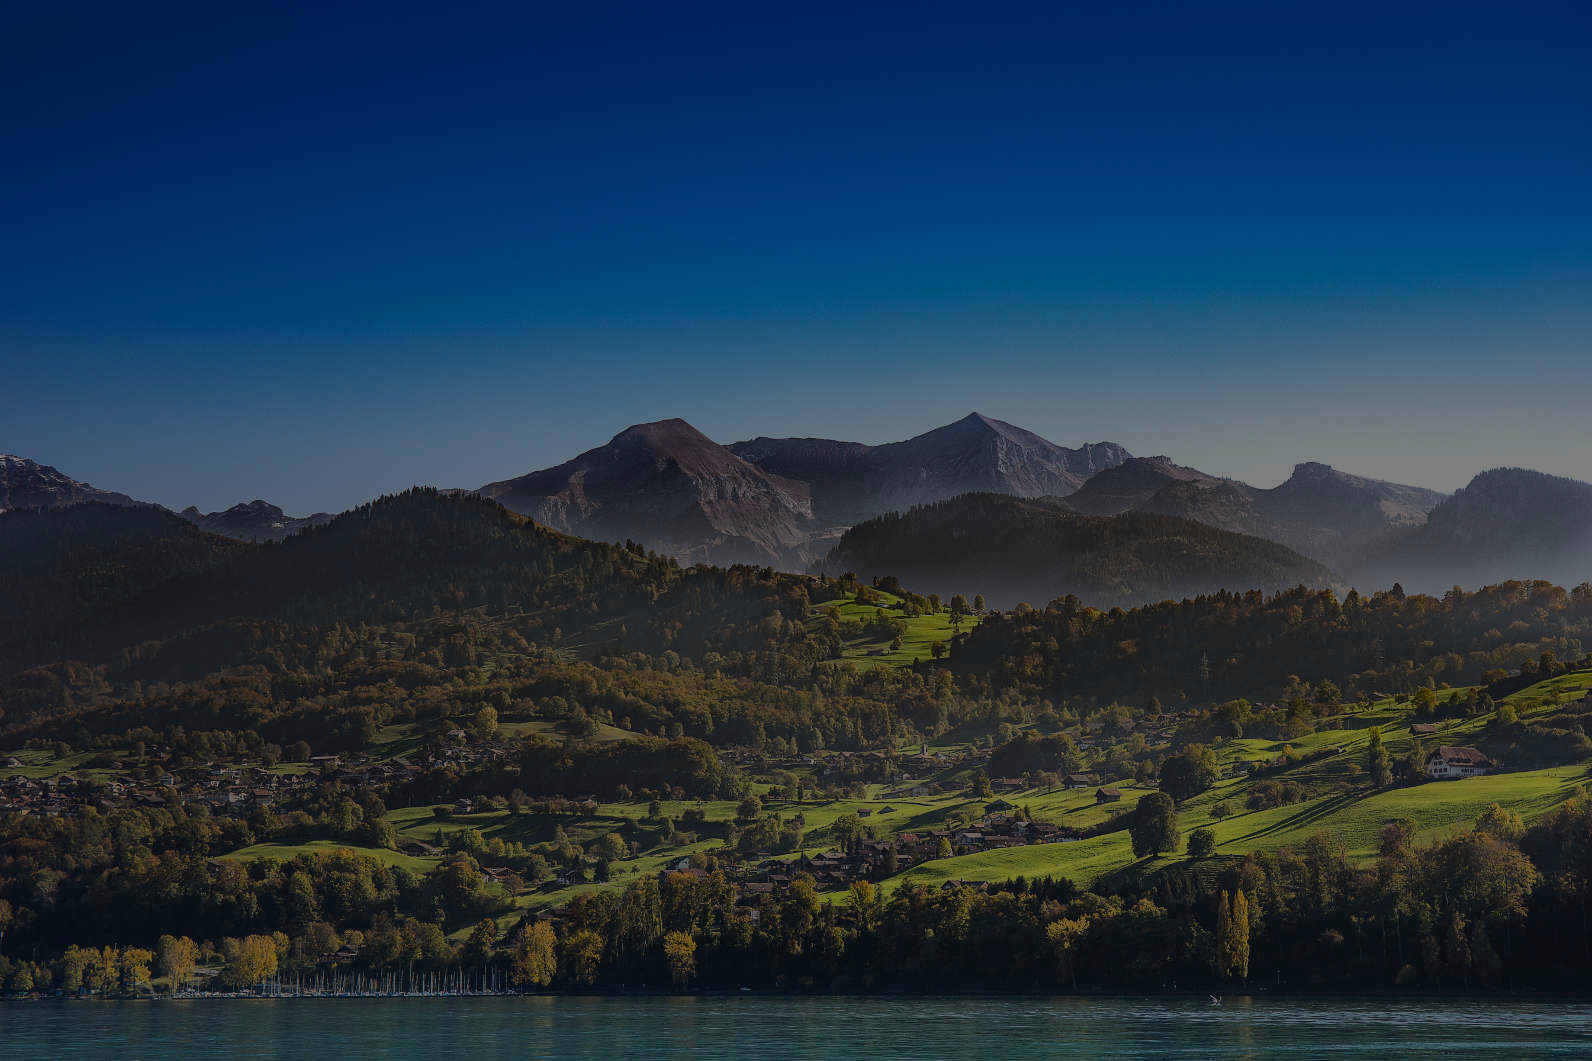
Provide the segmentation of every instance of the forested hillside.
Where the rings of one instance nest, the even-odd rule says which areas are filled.
[[[1103,608],[1214,592],[1258,588],[1269,592],[1300,585],[1331,586],[1335,578],[1326,568],[1278,544],[1181,519],[1136,512],[1106,517],[1078,515],[1064,501],[977,493],[877,518],[849,529],[823,564],[829,572],[853,571],[865,577],[892,575],[923,592],[980,593],[1000,608],[1024,601],[1037,604],[1070,594]]]
[[[1533,665],[1544,651],[1564,659],[1578,659],[1592,639],[1592,585],[1567,590],[1545,582],[1515,583],[1435,597],[1407,594],[1398,588],[1364,597],[1352,590],[1341,601],[1333,592],[1298,589],[1270,596],[1260,592],[1226,593],[1111,612],[1088,607],[1071,598],[990,617],[958,643],[951,656],[952,668],[967,681],[1038,695],[1085,698],[1099,702],[1160,700],[1219,701],[1239,696],[1279,697],[1303,683],[1331,681],[1340,696],[1352,700],[1374,689],[1408,690],[1430,679],[1444,685],[1478,682],[1490,671]]]

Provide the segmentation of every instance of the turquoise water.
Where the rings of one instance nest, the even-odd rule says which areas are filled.
[[[0,1058],[268,1058],[346,1061],[396,1057],[477,1061],[492,1058],[916,1059],[1000,1057],[1016,1051],[1042,1058],[1202,1058],[1476,1056],[1523,1058],[1584,1056],[1592,1052],[1592,1006],[1578,1003],[1392,1002],[1357,1000],[1294,1001],[1227,999],[1219,1008],[1198,1000],[1135,999],[837,998],[733,997],[565,998],[472,998],[17,1002],[0,1004]]]

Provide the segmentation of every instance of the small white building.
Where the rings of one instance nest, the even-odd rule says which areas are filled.
[[[1483,775],[1494,765],[1490,759],[1475,748],[1462,746],[1441,746],[1432,751],[1428,757],[1425,766],[1427,775],[1432,779],[1453,779]]]

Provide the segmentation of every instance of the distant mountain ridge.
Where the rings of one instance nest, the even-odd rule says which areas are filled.
[[[1112,442],[1067,449],[1021,428],[977,414],[901,442],[875,446],[816,438],[759,438],[722,447],[679,418],[637,425],[564,464],[485,485],[475,492],[558,530],[605,540],[631,539],[687,561],[766,564],[800,570],[821,556],[850,523],[889,511],[980,490],[1034,497],[1075,491],[1094,473],[1129,458],[1126,449]]]
[[[51,466],[41,464],[33,460],[10,454],[0,454],[0,513],[15,509],[61,507],[88,502],[94,502],[129,507],[144,504],[125,494],[99,489],[72,479]]]
[[[1263,489],[1230,480],[1203,482],[1171,482],[1136,506],[1138,510],[1194,520],[1213,526],[1279,541],[1298,552],[1340,570],[1355,563],[1362,550],[1392,529],[1420,525],[1445,496],[1437,491],[1351,475],[1314,461],[1298,464],[1289,479],[1275,488]]]
[[[1162,490],[1175,483],[1187,483],[1198,489],[1224,481],[1198,470],[1177,465],[1168,457],[1162,455],[1151,457],[1132,457],[1091,477],[1080,489],[1067,497],[1068,506],[1081,514],[1105,516],[1114,515],[1138,508]]]
[[[205,531],[247,541],[277,541],[306,528],[325,524],[333,518],[331,514],[322,512],[299,518],[286,516],[281,508],[262,500],[257,499],[251,502],[240,503],[225,510],[205,514],[192,505],[177,514]]]
[[[1520,468],[1497,468],[1478,474],[1469,484],[1434,508],[1422,525],[1398,529],[1377,540],[1348,572],[1366,584],[1377,585],[1400,581],[1410,590],[1439,592],[1455,585],[1474,587],[1510,579],[1546,579],[1568,587],[1592,580],[1592,484]]]
[[[900,442],[874,446],[823,439],[762,437],[730,445],[732,451],[770,472],[812,484],[814,512],[829,523],[845,524],[971,492],[994,492],[1024,497],[1063,496],[1079,490],[1089,478],[1130,458],[1128,451],[1118,443],[1104,442],[1068,449],[1023,428],[975,412],[955,422]]]
[[[152,502],[141,502],[124,493],[100,489],[70,478],[53,467],[16,455],[2,454],[0,458],[0,513],[23,509],[51,509],[90,504],[170,510]],[[222,512],[202,513],[192,506],[173,514],[206,531],[241,540],[256,541],[279,540],[306,527],[324,524],[333,517],[326,512],[299,518],[286,516],[280,508],[261,499],[236,505]]]
[[[902,442],[876,445],[815,438],[758,438],[721,446],[679,418],[634,426],[562,465],[493,483],[475,492],[559,531],[609,541],[629,539],[687,562],[740,563],[807,571],[828,556],[849,528],[884,515],[975,493],[1048,500],[1002,518],[1029,519],[1054,531],[1056,508],[1084,517],[1167,516],[1277,543],[1367,590],[1401,582],[1414,591],[1541,577],[1570,586],[1592,578],[1592,484],[1517,468],[1485,471],[1452,498],[1429,489],[1344,473],[1320,462],[1303,462],[1276,488],[1258,488],[1175,463],[1169,456],[1134,457],[1118,443],[1102,442],[1069,449],[1016,426],[975,413]],[[0,455],[0,511],[61,509],[91,504],[170,511],[123,493],[94,487],[30,458]],[[268,501],[256,500],[207,514],[194,507],[172,514],[209,533],[246,541],[275,541],[330,520],[326,512],[293,518]],[[1115,547],[1129,525],[1166,544],[1158,524],[1125,522],[1112,534]],[[883,572],[908,578],[910,569],[876,551],[869,557]],[[1021,596],[1043,596],[1037,585]]]

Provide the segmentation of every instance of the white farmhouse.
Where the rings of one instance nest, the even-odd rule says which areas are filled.
[[[1433,779],[1453,779],[1483,775],[1493,766],[1492,760],[1474,748],[1462,746],[1440,746],[1432,751],[1428,757],[1425,766],[1428,776]]]

